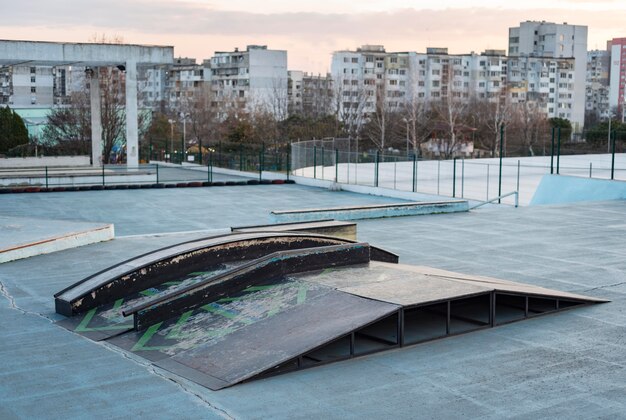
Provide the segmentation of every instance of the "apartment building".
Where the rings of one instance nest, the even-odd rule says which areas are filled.
[[[288,106],[288,85],[287,52],[283,50],[269,50],[267,46],[249,45],[245,51],[236,50],[228,52],[216,52],[210,60],[210,74],[211,88],[216,106],[223,110],[233,107],[248,111],[260,109],[271,113],[278,118],[283,118],[287,116]]]
[[[555,100],[552,106],[547,105],[548,115],[566,118],[571,121],[575,132],[582,130],[584,123],[586,89],[587,57],[587,27],[579,25],[560,24],[542,21],[527,21],[522,23],[517,27],[509,28],[509,55],[511,59],[518,58],[522,64],[526,60],[526,68],[533,68],[532,72],[539,75],[540,80],[548,72],[548,86],[542,86],[545,81],[539,80],[539,98],[545,99],[545,89],[550,93],[557,93],[557,99],[568,99],[570,94],[572,100],[561,103]],[[573,72],[563,71],[567,65],[565,59],[573,59],[568,63],[573,66]],[[550,61],[536,61],[535,58],[555,59]],[[559,76],[564,72],[567,80],[562,80]],[[550,73],[556,75],[551,78]]]
[[[626,38],[614,38],[609,42],[610,50],[610,77],[609,106],[612,111],[616,111],[619,118],[624,122],[626,111],[626,100],[625,96],[626,84]]]
[[[609,108],[609,89],[610,51],[606,50],[592,50],[587,53],[586,93],[585,105],[586,113],[589,117],[599,119],[604,119],[608,118]]]
[[[303,108],[302,96],[303,92],[303,84],[304,72],[296,70],[289,70],[288,73],[288,115],[304,115]]]
[[[0,103],[16,108],[43,108],[52,106],[54,102],[53,97],[53,83],[54,77],[53,72],[53,68],[49,66],[13,66],[0,69]]]
[[[447,48],[428,48],[426,53],[406,52],[386,52],[383,46],[366,45],[354,51],[338,51],[333,54],[331,69],[335,85],[335,92],[340,98],[339,103],[343,113],[358,112],[367,114],[375,111],[376,104],[383,100],[388,110],[400,110],[408,101],[418,101],[429,102],[448,99],[455,101],[468,102],[472,99],[502,100],[506,92],[507,78],[507,59],[502,50],[488,50],[481,54],[449,55]]]

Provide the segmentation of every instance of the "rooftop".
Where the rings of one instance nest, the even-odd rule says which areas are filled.
[[[54,312],[54,293],[95,272],[136,255],[187,240],[227,231],[229,227],[267,223],[272,210],[397,202],[393,199],[291,185],[261,185],[229,187],[149,190],[124,190],[2,195],[0,213],[4,216],[115,224],[116,240],[0,264],[0,316],[3,321],[0,344],[0,417],[128,417],[132,416],[225,418],[366,417],[434,417],[441,418],[480,417],[614,417],[626,412],[625,390],[626,364],[626,286],[625,201],[616,201],[516,208],[490,207],[465,213],[366,220],[358,221],[358,239],[397,253],[402,264],[424,265],[474,275],[483,275],[612,300],[608,304],[590,306],[495,328],[264,379],[214,392],[148,364],[108,344],[89,341],[52,323],[62,318]]]

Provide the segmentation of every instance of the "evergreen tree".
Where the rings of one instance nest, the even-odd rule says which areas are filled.
[[[0,108],[0,154],[5,154],[10,150],[20,145],[29,143],[28,131],[22,118],[8,107]]]

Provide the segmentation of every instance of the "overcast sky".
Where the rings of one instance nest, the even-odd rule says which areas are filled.
[[[425,51],[426,47],[448,47],[451,53],[481,52],[486,49],[507,49],[508,28],[526,20],[544,20],[589,26],[588,49],[604,48],[607,39],[626,36],[626,0],[507,0],[446,0],[414,1],[388,0],[155,0],[24,0],[18,1],[0,0],[3,21],[0,38],[74,42],[88,42],[95,34],[122,37],[126,43],[173,45],[177,56],[195,57],[199,61],[212,55],[214,51],[226,51],[252,44],[266,45],[270,48],[288,50],[289,68],[317,73],[329,70],[331,51],[355,48],[363,44],[383,44],[388,51]]]

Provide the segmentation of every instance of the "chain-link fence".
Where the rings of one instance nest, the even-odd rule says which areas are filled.
[[[515,191],[521,204],[528,204],[543,175],[551,173],[565,175],[626,180],[626,157],[623,153],[626,142],[615,136],[611,146],[615,154],[564,155],[563,151],[568,149],[555,138],[554,155],[542,156],[476,159],[458,158],[447,160],[422,160],[413,155],[406,156],[399,153],[384,153],[374,150],[356,152],[357,142],[346,139],[327,139],[292,143],[292,166],[294,175],[333,181],[339,183],[380,187],[437,195],[484,201]],[[512,196],[501,201],[513,204],[516,198]]]

